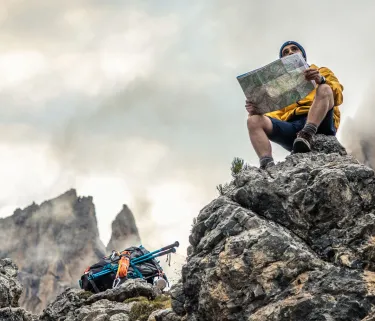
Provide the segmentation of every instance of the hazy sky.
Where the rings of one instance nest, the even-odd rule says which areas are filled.
[[[199,210],[217,195],[216,185],[230,180],[230,163],[234,157],[241,157],[251,164],[259,165],[247,135],[244,97],[235,76],[277,59],[280,45],[287,40],[298,40],[306,49],[309,63],[330,67],[344,86],[344,103],[341,108],[343,119],[354,114],[369,87],[373,74],[375,21],[373,17],[375,1],[316,1],[312,2],[298,1],[225,1],[221,0],[191,1],[66,0],[62,1],[40,0],[2,0],[0,11],[0,150],[2,157],[0,171],[0,216],[10,216],[14,209],[55,197],[71,188],[76,188],[80,196],[92,195],[96,204],[100,233],[104,243],[109,242],[111,222],[125,202],[134,211],[144,244],[165,244],[178,240],[186,247],[193,217],[197,216]],[[275,146],[275,157],[280,161],[287,153]]]

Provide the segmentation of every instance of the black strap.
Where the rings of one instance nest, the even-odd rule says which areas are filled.
[[[89,277],[88,279],[93,288],[95,292],[95,293],[99,293],[100,292],[95,283],[91,278],[92,274],[92,272],[90,272]]]
[[[96,285],[94,281],[90,279],[89,281],[93,288],[96,293],[99,293],[100,292]]]

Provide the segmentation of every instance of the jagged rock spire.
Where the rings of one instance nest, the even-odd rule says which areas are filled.
[[[135,219],[133,214],[127,205],[123,205],[123,208],[112,223],[112,233],[111,238],[107,246],[107,251],[109,254],[112,250],[116,250],[120,251],[128,247],[133,246],[139,246],[141,242],[137,226],[136,225]]]

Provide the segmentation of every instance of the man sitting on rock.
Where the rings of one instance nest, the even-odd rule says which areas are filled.
[[[254,106],[250,101],[246,100],[246,109],[249,113],[247,123],[248,130],[251,142],[260,160],[260,168],[264,169],[274,165],[270,141],[277,143],[286,149],[295,153],[310,152],[312,138],[316,133],[335,136],[340,122],[340,112],[338,106],[342,104],[343,100],[343,87],[331,70],[325,67],[318,68],[317,66],[312,64],[309,69],[305,70],[305,78],[316,82],[317,86],[311,93],[304,98],[282,109],[262,115],[256,114]],[[306,53],[303,47],[299,43],[292,41],[288,41],[281,46],[279,56],[279,58],[298,53],[301,53],[306,61]]]

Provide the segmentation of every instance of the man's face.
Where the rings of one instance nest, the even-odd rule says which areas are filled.
[[[302,53],[302,52],[296,45],[292,44],[290,45],[288,45],[283,48],[282,53],[282,57],[283,57],[294,54],[299,53],[303,54]]]

